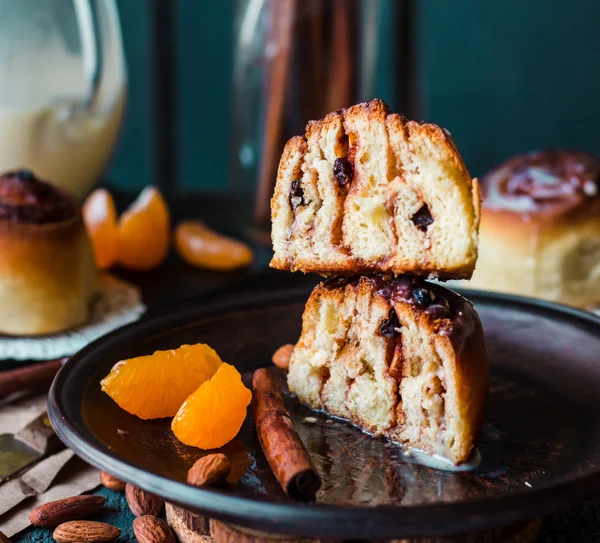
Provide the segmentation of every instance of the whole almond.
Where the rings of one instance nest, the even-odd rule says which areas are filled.
[[[126,483],[115,477],[107,472],[101,471],[100,477],[102,485],[107,488],[116,491],[122,491],[125,489]]]
[[[60,543],[97,542],[111,541],[120,535],[120,530],[114,526],[101,522],[85,520],[76,520],[74,521],[66,522],[56,527],[53,533],[53,538]]]
[[[231,463],[227,457],[221,453],[216,453],[204,456],[195,462],[193,466],[189,469],[187,477],[187,482],[193,485],[201,487],[206,486],[224,481],[231,471],[232,467]]]
[[[273,355],[272,360],[275,365],[281,369],[288,370],[290,361],[295,345],[291,344],[286,344],[277,349]]]
[[[174,534],[169,526],[161,519],[152,515],[145,515],[136,518],[133,522],[133,531],[139,543],[176,543]]]
[[[125,489],[126,500],[131,510],[135,516],[150,515],[158,515],[164,506],[164,501],[152,494],[144,491],[128,483],[127,482]]]
[[[53,527],[65,522],[73,520],[84,519],[101,510],[106,500],[103,496],[91,495],[82,495],[67,498],[46,503],[39,506],[32,510],[29,516],[31,524],[41,527]]]
[[[0,543],[11,543],[11,541],[4,533],[0,532]]]

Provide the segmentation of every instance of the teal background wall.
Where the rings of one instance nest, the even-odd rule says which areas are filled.
[[[600,122],[600,3],[596,0],[496,0],[492,1],[464,0],[449,2],[442,0],[418,0],[418,21],[420,80],[424,116],[429,120],[446,126],[452,133],[473,175],[481,175],[489,168],[512,154],[538,148],[557,146],[580,148],[600,155],[600,137],[597,128]]]
[[[107,175],[113,183],[126,188],[136,188],[157,183],[152,174],[151,152],[152,140],[152,123],[151,76],[152,60],[149,54],[151,38],[150,29],[150,13],[144,1],[118,0],[118,4],[128,73],[128,97],[124,123],[119,143]]]
[[[176,3],[177,27],[178,71],[181,77],[176,83],[178,101],[177,140],[182,188],[206,191],[225,190],[227,181],[230,86],[232,64],[233,24],[233,0],[171,0]],[[153,170],[153,143],[154,139],[152,86],[154,68],[151,41],[154,37],[149,4],[155,0],[117,0],[122,29],[129,80],[128,106],[120,142],[107,175],[111,182],[122,187],[135,189],[158,183]],[[160,44],[161,36],[156,36]]]
[[[180,112],[181,184],[186,188],[201,187],[206,190],[224,189],[227,181],[229,148],[228,139],[230,124],[230,86],[233,51],[233,30],[234,4],[233,0],[206,1],[202,0],[180,0],[178,12],[180,29],[178,46],[181,52],[179,95]]]
[[[600,154],[600,140],[596,128],[600,121],[600,3],[596,0],[508,0],[485,2],[478,0],[415,0],[416,81],[419,117],[446,126],[453,134],[473,175],[479,175],[511,154],[548,146],[578,147]],[[176,3],[178,63],[179,79],[176,83],[178,100],[177,141],[181,189],[204,191],[227,190],[234,0],[171,0]],[[108,174],[113,182],[126,188],[137,188],[156,182],[152,167],[154,132],[152,106],[153,62],[151,57],[152,23],[148,0],[118,0],[129,74],[129,103],[121,141]],[[397,34],[392,15],[402,0],[383,0],[381,53],[385,59],[378,73],[376,93],[397,107],[392,85],[398,74],[393,73]]]

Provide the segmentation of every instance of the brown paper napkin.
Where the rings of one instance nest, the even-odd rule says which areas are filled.
[[[74,453],[67,449],[44,459],[36,464],[21,476],[15,479],[10,480],[0,486],[0,515],[4,514],[20,503],[28,497],[42,494],[48,490],[54,480],[69,461],[74,457]]]
[[[0,485],[0,531],[10,537],[29,526],[29,512],[40,504],[80,494],[93,489],[100,484],[99,471],[74,457],[74,453],[67,449],[53,455],[40,461],[19,477]],[[16,402],[0,406],[0,427],[3,433],[16,433],[46,409],[46,394],[24,398]]]
[[[16,400],[12,400],[8,403],[0,403],[0,433],[10,433],[14,434],[23,428],[46,409],[47,395],[46,393],[33,396],[22,397]]]
[[[100,472],[75,457],[59,474],[49,490],[38,496],[28,498],[0,517],[0,529],[6,536],[11,537],[29,526],[29,514],[32,509],[44,503],[77,495],[95,488],[100,484]]]

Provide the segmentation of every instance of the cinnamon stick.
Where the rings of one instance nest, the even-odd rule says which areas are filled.
[[[270,200],[275,184],[279,159],[282,148],[279,144],[282,134],[282,124],[289,64],[292,52],[293,26],[297,7],[296,0],[270,0],[268,7],[271,12],[271,25],[269,31],[269,37],[277,46],[277,52],[265,74],[267,80],[266,107],[262,148],[258,177],[258,182],[254,213],[254,219],[259,225],[268,223],[270,216]]]
[[[327,93],[327,110],[331,111],[350,106],[353,100],[354,68],[354,63],[357,63],[356,57],[358,53],[356,49],[356,30],[355,26],[357,14],[357,8],[355,0],[333,0],[333,18],[332,41],[329,69],[327,73],[329,78]]]
[[[322,0],[303,0],[298,7],[298,12],[294,27],[292,75],[291,84],[294,88],[290,88],[289,98],[293,103],[288,103],[286,112],[289,119],[289,125],[285,128],[292,129],[293,135],[303,128],[309,120],[322,118],[328,112],[324,98],[326,77],[324,63],[328,46],[325,39],[325,25],[326,13],[329,3]]]
[[[67,359],[67,357],[64,358],[42,362],[2,372],[0,372],[0,398],[15,393],[27,391],[36,391],[49,386],[60,368]]]
[[[311,501],[321,485],[320,477],[306,449],[303,444],[285,407],[275,381],[268,369],[260,368],[253,375],[253,409],[256,429],[262,448],[272,470],[279,483],[288,496],[298,501]]]

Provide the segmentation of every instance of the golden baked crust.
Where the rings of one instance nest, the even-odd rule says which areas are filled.
[[[441,286],[428,283],[418,278],[403,276],[394,279],[377,274],[368,276],[329,280],[317,286],[308,300],[303,316],[302,333],[290,360],[288,382],[290,390],[309,406],[346,418],[376,435],[380,434],[431,454],[440,454],[458,465],[468,459],[483,421],[483,411],[487,390],[487,355],[480,321],[472,305],[461,296]]]
[[[40,181],[27,172],[15,172],[0,176],[0,295],[0,333],[12,335],[34,335],[55,333],[81,324],[87,320],[90,300],[95,289],[97,276],[92,250],[80,212],[78,203],[69,195],[62,190]]]
[[[600,198],[598,187],[600,172],[600,161],[589,154],[576,151],[546,150],[515,156],[491,171],[483,180],[484,199],[480,235],[479,259],[470,286],[491,290],[541,298],[581,307],[591,307],[600,303]]]
[[[477,256],[477,249],[480,202],[477,180],[472,180],[448,132],[435,125],[408,121],[400,115],[392,114],[381,100],[374,101],[331,113],[321,120],[308,122],[305,136],[296,136],[287,143],[281,158],[274,195],[271,202],[274,257],[270,266],[279,269],[327,274],[380,272],[405,273],[444,278],[468,278],[472,274]]]

